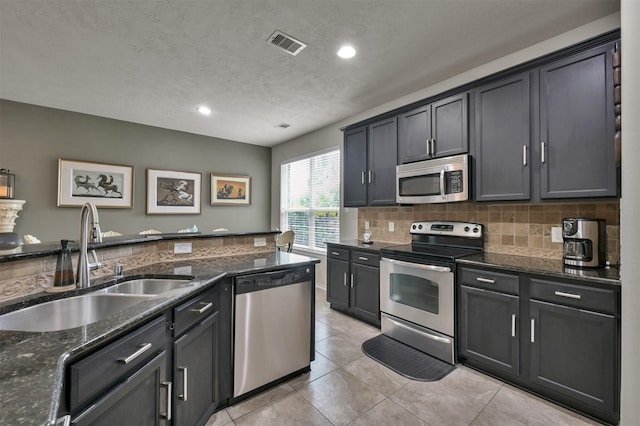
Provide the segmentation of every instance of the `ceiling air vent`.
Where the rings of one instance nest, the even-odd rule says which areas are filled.
[[[283,122],[278,124],[274,127],[278,128],[285,129],[291,126],[291,125]]]
[[[267,40],[267,42],[273,45],[282,49],[291,55],[295,56],[303,50],[307,45],[292,37],[285,34],[280,31],[276,30]]]

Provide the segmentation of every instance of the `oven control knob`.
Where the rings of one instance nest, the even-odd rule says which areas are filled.
[[[475,227],[474,226],[473,231],[474,233],[478,233],[479,232],[479,228]]]
[[[416,229],[416,225],[414,223],[412,226],[413,231],[414,230]]]
[[[418,229],[421,229],[419,230],[423,229],[423,225],[421,224],[419,224],[418,227]]]
[[[469,232],[470,230],[469,226],[465,226],[464,230],[465,232]]]

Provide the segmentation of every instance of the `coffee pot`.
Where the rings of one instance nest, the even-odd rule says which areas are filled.
[[[563,239],[563,256],[564,264],[576,267],[601,267],[605,265],[606,259],[606,222],[602,219],[572,218],[564,218],[562,231]]]

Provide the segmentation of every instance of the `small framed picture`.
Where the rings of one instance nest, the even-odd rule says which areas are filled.
[[[134,166],[118,165],[63,159],[58,159],[58,194],[57,207],[76,207],[88,202],[94,203],[96,207],[107,208],[133,208]]]
[[[251,205],[251,177],[240,175],[225,175],[211,173],[211,205]]]
[[[152,169],[147,169],[147,214],[200,214],[201,210],[201,173],[184,172]]]

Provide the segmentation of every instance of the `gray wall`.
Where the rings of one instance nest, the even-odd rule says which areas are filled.
[[[153,228],[165,232],[173,232],[196,224],[202,233],[221,227],[236,231],[260,231],[270,229],[271,150],[268,148],[93,116],[14,102],[0,99],[0,167],[11,169],[16,175],[16,198],[27,201],[16,223],[15,233],[34,235],[43,241],[53,241],[63,238],[76,239],[79,235],[80,207],[57,207],[58,158],[135,166],[134,207],[123,209],[98,209],[102,231],[114,230],[124,234],[135,234],[142,230]],[[148,168],[202,173],[202,198],[201,215],[146,215],[146,172]],[[251,206],[210,206],[210,176],[211,172],[247,175],[252,177],[252,192]]]

